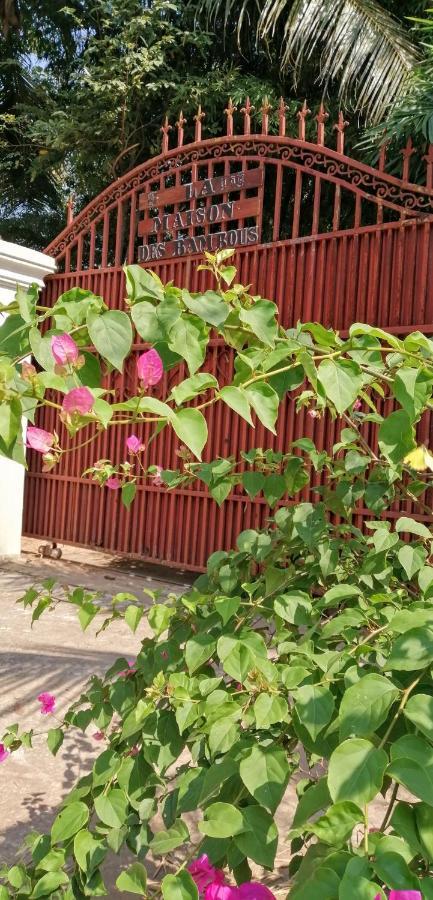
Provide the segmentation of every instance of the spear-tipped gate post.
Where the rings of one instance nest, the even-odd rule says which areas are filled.
[[[312,112],[309,108],[306,100],[305,99],[301,109],[297,111],[298,123],[298,138],[304,142],[306,138],[306,117]]]
[[[202,121],[206,114],[202,110],[201,104],[199,104],[197,112],[194,117],[195,127],[195,142],[201,141],[202,137]]]
[[[226,133],[228,137],[233,136],[233,115],[237,108],[233,103],[230,97],[227,107],[224,111],[226,115],[227,120],[226,127]]]
[[[162,125],[160,130],[162,134],[162,153],[164,154],[168,152],[169,146],[169,133],[172,129],[172,127],[169,123],[168,116],[165,116],[164,124]]]

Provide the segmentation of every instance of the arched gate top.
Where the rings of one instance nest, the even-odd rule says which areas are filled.
[[[46,249],[67,272],[118,266],[140,260],[144,262],[243,244],[276,242],[344,230],[357,230],[367,225],[393,220],[433,215],[433,147],[424,155],[426,184],[410,182],[411,157],[415,152],[410,139],[402,152],[402,178],[386,173],[386,146],[382,148],[377,169],[344,154],[344,130],[347,124],[341,114],[333,129],[336,133],[336,150],[325,145],[325,125],[327,114],[322,106],[317,115],[317,134],[315,143],[306,140],[305,120],[309,112],[305,103],[300,111],[297,137],[286,135],[286,107],[282,101],[278,113],[279,135],[269,134],[269,105],[263,104],[261,133],[251,134],[251,106],[248,100],[243,109],[243,134],[234,134],[232,102],[227,107],[227,132],[224,136],[202,139],[202,111],[197,112],[193,140],[185,145],[185,121],[182,112],[176,124],[177,135],[176,146],[169,149],[169,121],[162,126],[162,153],[128,172],[105,189],[74,218],[70,205],[67,226]]]

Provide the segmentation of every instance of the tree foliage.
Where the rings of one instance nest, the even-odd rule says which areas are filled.
[[[217,279],[215,289],[199,296],[163,283],[152,273],[134,265],[126,270],[128,298],[125,310],[108,311],[102,299],[84,291],[69,291],[50,310],[39,306],[36,292],[19,292],[0,331],[0,449],[5,456],[19,459],[21,414],[33,420],[36,407],[54,403],[70,434],[69,447],[43,431],[45,462],[51,466],[74,448],[75,435],[91,436],[126,421],[137,429],[143,421],[173,429],[187,446],[180,470],[159,473],[167,488],[200,478],[220,504],[235,485],[252,497],[262,492],[274,512],[266,529],[241,531],[234,550],[213,553],[203,574],[180,597],[151,597],[150,608],[132,595],[116,595],[107,614],[94,591],[60,589],[50,580],[29,589],[21,601],[35,620],[62,602],[74,607],[83,628],[100,619],[102,629],[120,617],[144,637],[135,663],[120,658],[104,676],[94,676],[47,740],[51,752],[59,753],[65,731],[96,729],[106,743],[102,752],[66,798],[48,834],[32,835],[27,844],[30,857],[0,871],[0,897],[43,896],[78,898],[106,893],[100,867],[106,856],[126,846],[132,862],[117,880],[117,889],[149,896],[198,898],[185,862],[204,852],[239,884],[249,879],[252,863],[272,874],[279,844],[287,865],[285,887],[291,900],[314,900],[321,891],[328,900],[384,897],[385,889],[421,891],[424,900],[432,897],[433,759],[433,576],[429,497],[433,455],[416,441],[419,422],[433,405],[433,342],[417,331],[401,339],[372,326],[354,324],[346,338],[314,322],[283,330],[273,302],[252,296],[236,281],[228,250],[205,260]],[[225,402],[253,426],[257,420],[273,432],[280,403],[288,396],[298,409],[306,406],[314,419],[329,414],[340,422],[338,441],[326,452],[304,437],[280,454],[258,448],[233,459],[199,460],[207,438],[206,409]],[[121,368],[132,347],[131,319],[151,349],[140,362],[141,392],[119,404],[102,388],[97,366]],[[113,477],[119,490],[155,475],[145,464],[145,449],[132,444],[142,463],[97,460],[89,473],[102,487]],[[234,378],[223,386],[201,368],[212,330],[235,352]],[[167,367],[185,361],[190,373],[163,401],[156,398],[149,387],[160,378],[157,358]],[[37,741],[34,734],[15,724],[2,737],[2,758]],[[292,822],[275,818],[290,780],[297,783],[298,804]],[[163,857],[171,874],[147,888],[146,869]],[[413,504],[416,514],[385,515],[395,501]],[[362,532],[355,522],[360,505],[370,515]],[[85,365],[73,348],[94,346]],[[40,371],[20,361],[33,349]],[[379,800],[384,810],[376,827],[370,825]],[[91,396],[91,408],[83,412],[79,391]]]

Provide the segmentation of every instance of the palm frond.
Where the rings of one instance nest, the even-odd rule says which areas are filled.
[[[232,22],[235,24],[239,46],[241,43],[241,35],[246,29],[250,37],[252,29],[255,33],[262,10],[262,4],[263,0],[199,0],[197,7],[197,18],[204,16],[208,23],[213,27],[218,26],[220,21],[225,32]]]
[[[367,120],[372,123],[379,122],[405,93],[411,71],[420,59],[417,47],[401,23],[395,18],[376,0],[199,0],[198,15],[205,15],[209,24],[226,29],[235,25],[239,43],[251,39],[252,30],[257,27],[257,37],[269,43],[271,38],[280,50],[280,63],[283,71],[292,67],[296,81],[304,62],[317,63],[318,78],[326,88],[330,81],[338,84],[340,102],[345,105],[352,104],[363,111]]]
[[[375,0],[288,0],[265,0],[258,26],[259,32],[263,37],[275,34],[277,27],[283,26],[283,40],[281,64],[284,69],[292,66],[296,75],[305,61],[317,58],[320,80],[325,84],[332,80],[338,81],[340,101],[346,105],[353,98],[357,108],[363,110],[368,120],[372,122],[380,121],[391,107],[404,95],[411,71],[419,59],[418,51],[401,24]]]

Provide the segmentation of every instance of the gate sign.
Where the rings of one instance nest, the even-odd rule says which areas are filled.
[[[254,196],[231,200],[229,195],[251,189],[261,189],[263,185],[263,167],[259,166],[251,169],[179,185],[156,191],[149,190],[139,196],[139,209],[144,211],[144,219],[139,222],[138,232],[145,242],[138,249],[138,260],[143,262],[200,253],[204,251],[214,252],[223,248],[242,246],[258,242],[259,238],[258,218],[261,210],[261,191]],[[211,227],[219,223],[225,223],[225,229],[210,231]],[[212,203],[214,196],[221,198],[220,202]],[[238,227],[227,227],[227,223],[237,223]],[[255,224],[245,224],[245,220],[255,220]]]

